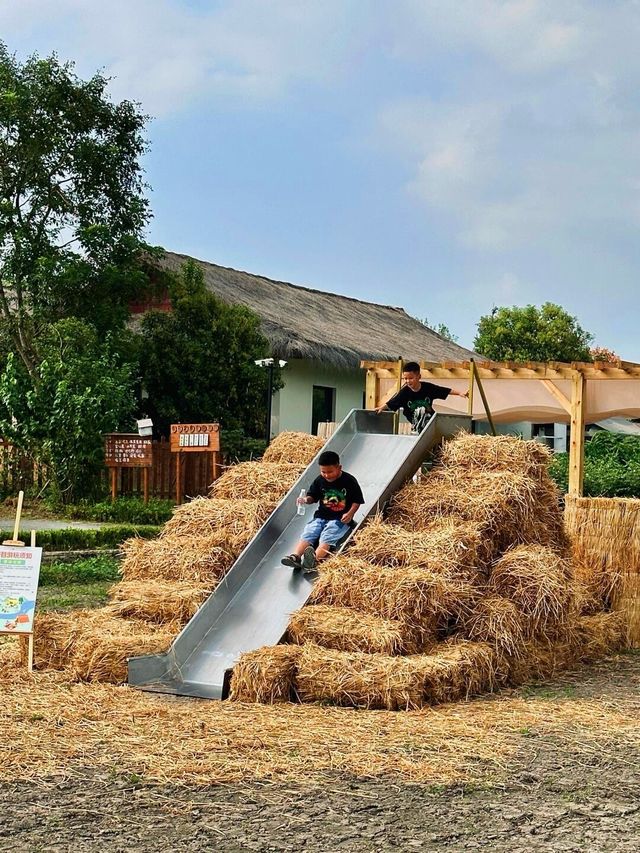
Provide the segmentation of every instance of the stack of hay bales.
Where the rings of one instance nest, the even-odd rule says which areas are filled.
[[[386,519],[376,518],[357,533],[352,547],[322,565],[308,605],[292,616],[285,645],[244,654],[234,669],[231,698],[246,701],[317,701],[368,708],[402,709],[462,698],[507,683],[515,684],[549,674],[621,646],[623,629],[619,614],[592,610],[583,615],[584,597],[580,594],[564,530],[558,490],[547,474],[548,450],[542,445],[513,438],[462,435],[443,447],[437,467],[421,483],[408,485],[395,496]]]
[[[593,614],[604,605],[623,612],[626,616],[628,645],[635,648],[640,647],[640,500],[620,498],[590,498],[567,496],[565,504],[565,521],[572,540],[574,558],[578,568],[585,612]]]
[[[36,622],[35,657],[37,668],[65,670],[76,680],[119,682],[126,680],[127,659],[132,656],[163,651],[213,590],[241,552],[322,445],[322,439],[299,433],[283,433],[273,441],[263,461],[247,462],[230,467],[212,486],[210,497],[196,499],[177,508],[156,540],[130,539],[123,546],[122,581],[111,588],[109,605],[101,610],[38,614]]]

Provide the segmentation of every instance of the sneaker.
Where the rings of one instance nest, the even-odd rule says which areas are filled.
[[[288,567],[295,568],[302,568],[302,562],[300,557],[294,554],[292,554],[282,558],[281,563],[282,564]]]
[[[314,570],[317,564],[317,560],[315,555],[315,551],[312,545],[308,545],[303,553],[301,563],[302,567],[306,573]]]

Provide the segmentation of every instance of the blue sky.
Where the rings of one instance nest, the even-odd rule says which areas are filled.
[[[372,301],[403,306],[410,314],[446,324],[466,346],[472,344],[478,318],[494,306],[558,301],[595,335],[597,344],[615,349],[623,358],[640,361],[638,326],[640,247],[640,2],[634,0],[268,0],[0,0],[0,34],[21,58],[34,51],[76,61],[78,73],[87,77],[100,67],[112,77],[112,97],[136,99],[153,118],[148,131],[151,147],[145,162],[154,217],[149,230],[149,241],[214,262]]]

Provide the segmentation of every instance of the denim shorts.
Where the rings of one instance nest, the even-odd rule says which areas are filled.
[[[318,518],[314,518],[305,525],[301,536],[301,540],[312,543],[317,541],[321,544],[325,544],[334,546],[340,542],[346,535],[351,528],[351,524],[346,524],[338,520],[329,520]]]

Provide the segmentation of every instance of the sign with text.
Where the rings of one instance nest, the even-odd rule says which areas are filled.
[[[220,435],[219,424],[213,423],[211,424],[172,424],[170,430],[170,447],[172,452],[193,451],[203,451],[220,452]]]
[[[0,633],[32,633],[42,552],[42,548],[18,548],[10,546],[0,546]]]
[[[128,434],[120,433],[110,433],[105,436],[105,466],[110,467],[152,467],[152,437],[142,437],[135,433]]]

